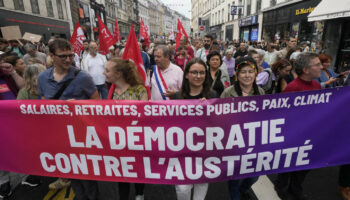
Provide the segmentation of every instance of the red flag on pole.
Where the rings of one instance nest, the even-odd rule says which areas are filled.
[[[178,19],[177,27],[176,42],[176,49],[178,48],[180,44],[180,40],[182,36],[185,36],[188,40],[189,38],[180,20]]]
[[[148,47],[149,47],[150,43],[150,38],[148,34],[147,28],[146,28],[142,19],[143,18],[140,18],[140,22],[141,20],[140,25],[141,23],[140,28],[140,36],[143,37],[145,45]]]
[[[100,53],[104,55],[108,54],[108,51],[109,47],[116,43],[116,42],[111,34],[107,28],[98,15],[97,16],[99,27],[99,47]]]
[[[132,23],[131,28],[127,40],[122,58],[125,60],[131,60],[134,62],[141,77],[147,90],[148,96],[149,99],[150,97],[150,91],[149,84],[146,84],[146,73],[138,43],[137,44],[136,36]],[[108,99],[112,99],[113,93],[115,89],[115,85],[112,85],[109,91],[108,98]]]
[[[121,36],[119,31],[118,22],[119,21],[115,20],[115,26],[113,34],[113,39],[114,37],[115,42],[117,42],[121,40]]]
[[[83,45],[83,41],[87,39],[86,38],[82,29],[78,21],[75,28],[75,29],[70,40],[70,42],[72,46],[74,53],[75,53],[80,56],[81,52],[84,48]]]

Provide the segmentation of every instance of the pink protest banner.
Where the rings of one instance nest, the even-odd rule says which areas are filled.
[[[47,100],[9,101],[0,101],[0,169],[28,174],[59,177],[124,182],[138,182],[162,184],[183,184],[222,181],[230,179],[344,164],[350,162],[349,136],[347,132],[350,128],[348,117],[349,109],[347,105],[350,99],[350,88],[239,98],[216,99],[203,101],[197,100],[175,100],[151,102],[133,101],[52,101]],[[339,116],[333,120],[329,120],[329,116]]]

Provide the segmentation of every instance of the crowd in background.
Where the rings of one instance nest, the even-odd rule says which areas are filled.
[[[174,41],[167,41],[159,38],[155,40],[147,47],[141,39],[139,43],[142,58],[152,91],[148,94],[134,63],[128,60],[121,59],[126,41],[123,40],[110,47],[107,55],[100,54],[98,50],[98,41],[83,41],[84,49],[80,55],[73,53],[72,48],[67,40],[56,38],[51,38],[47,45],[16,40],[10,41],[0,38],[0,100],[25,99],[60,99],[64,100],[95,99],[142,100],[195,99],[204,99],[259,95],[330,88],[350,84],[348,77],[348,71],[336,73],[331,65],[332,57],[324,53],[321,41],[313,51],[304,44],[298,45],[296,39],[291,37],[283,42],[241,42],[237,40],[229,42],[222,42],[215,40],[211,35],[207,35],[202,39],[194,39],[190,41],[186,38],[182,38],[177,48]],[[298,171],[278,175],[275,191],[282,200],[292,196],[296,199],[306,199],[303,192],[302,183],[308,171]],[[77,199],[98,199],[97,181],[58,179],[49,185],[50,189],[56,189],[72,185]],[[239,180],[230,180],[228,184],[231,200],[250,199],[252,185],[257,181],[258,176]],[[209,186],[205,184],[175,185],[178,200],[190,200],[192,188],[194,200],[204,200]],[[339,183],[343,197],[350,200],[350,180],[343,178],[348,177],[349,166],[341,166]],[[0,197],[10,196],[12,191],[9,181],[9,172],[0,171]],[[119,193],[120,199],[129,199],[130,183],[119,183]],[[34,187],[40,184],[40,177],[23,175],[23,183]],[[144,184],[136,184],[136,200],[144,199]],[[165,87],[160,87],[157,83],[159,72],[165,81]],[[112,91],[110,97],[107,91]]]

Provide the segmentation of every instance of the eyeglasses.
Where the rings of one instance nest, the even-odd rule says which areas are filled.
[[[203,76],[207,73],[204,71],[189,71],[190,74],[194,76],[197,76],[199,74],[201,76]]]
[[[62,59],[67,59],[68,56],[70,59],[72,59],[76,56],[73,54],[64,54],[60,55],[54,54],[56,56]]]

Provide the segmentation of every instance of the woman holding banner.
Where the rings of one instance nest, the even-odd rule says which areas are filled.
[[[237,60],[235,68],[236,75],[236,79],[233,85],[225,89],[221,95],[221,98],[232,97],[248,96],[257,95],[261,95],[265,94],[263,89],[257,86],[256,81],[256,77],[258,73],[258,68],[255,61],[249,57],[244,57]],[[258,179],[258,177],[253,177],[237,180],[230,180],[228,183],[230,195],[230,200],[240,200],[242,196],[246,198],[243,199],[248,199],[252,192],[251,187]]]
[[[218,97],[216,92],[210,89],[210,85],[208,81],[208,71],[206,66],[204,62],[199,58],[195,58],[190,60],[185,67],[183,79],[182,86],[179,92],[175,93],[170,99],[205,99],[214,98]],[[194,193],[193,200],[204,200],[207,193],[208,183],[202,184],[180,185],[175,185],[177,197],[178,200],[191,200],[191,191],[194,187]]]
[[[119,58],[111,58],[107,63],[106,68],[104,74],[106,77],[106,81],[113,84],[109,93],[108,99],[121,100],[148,100],[146,88],[142,85],[142,80],[138,73],[135,65],[133,62]],[[124,182],[119,182],[119,190],[120,200],[129,200],[130,183]],[[143,199],[144,193],[144,184],[135,183],[136,195],[136,200],[140,200]]]

